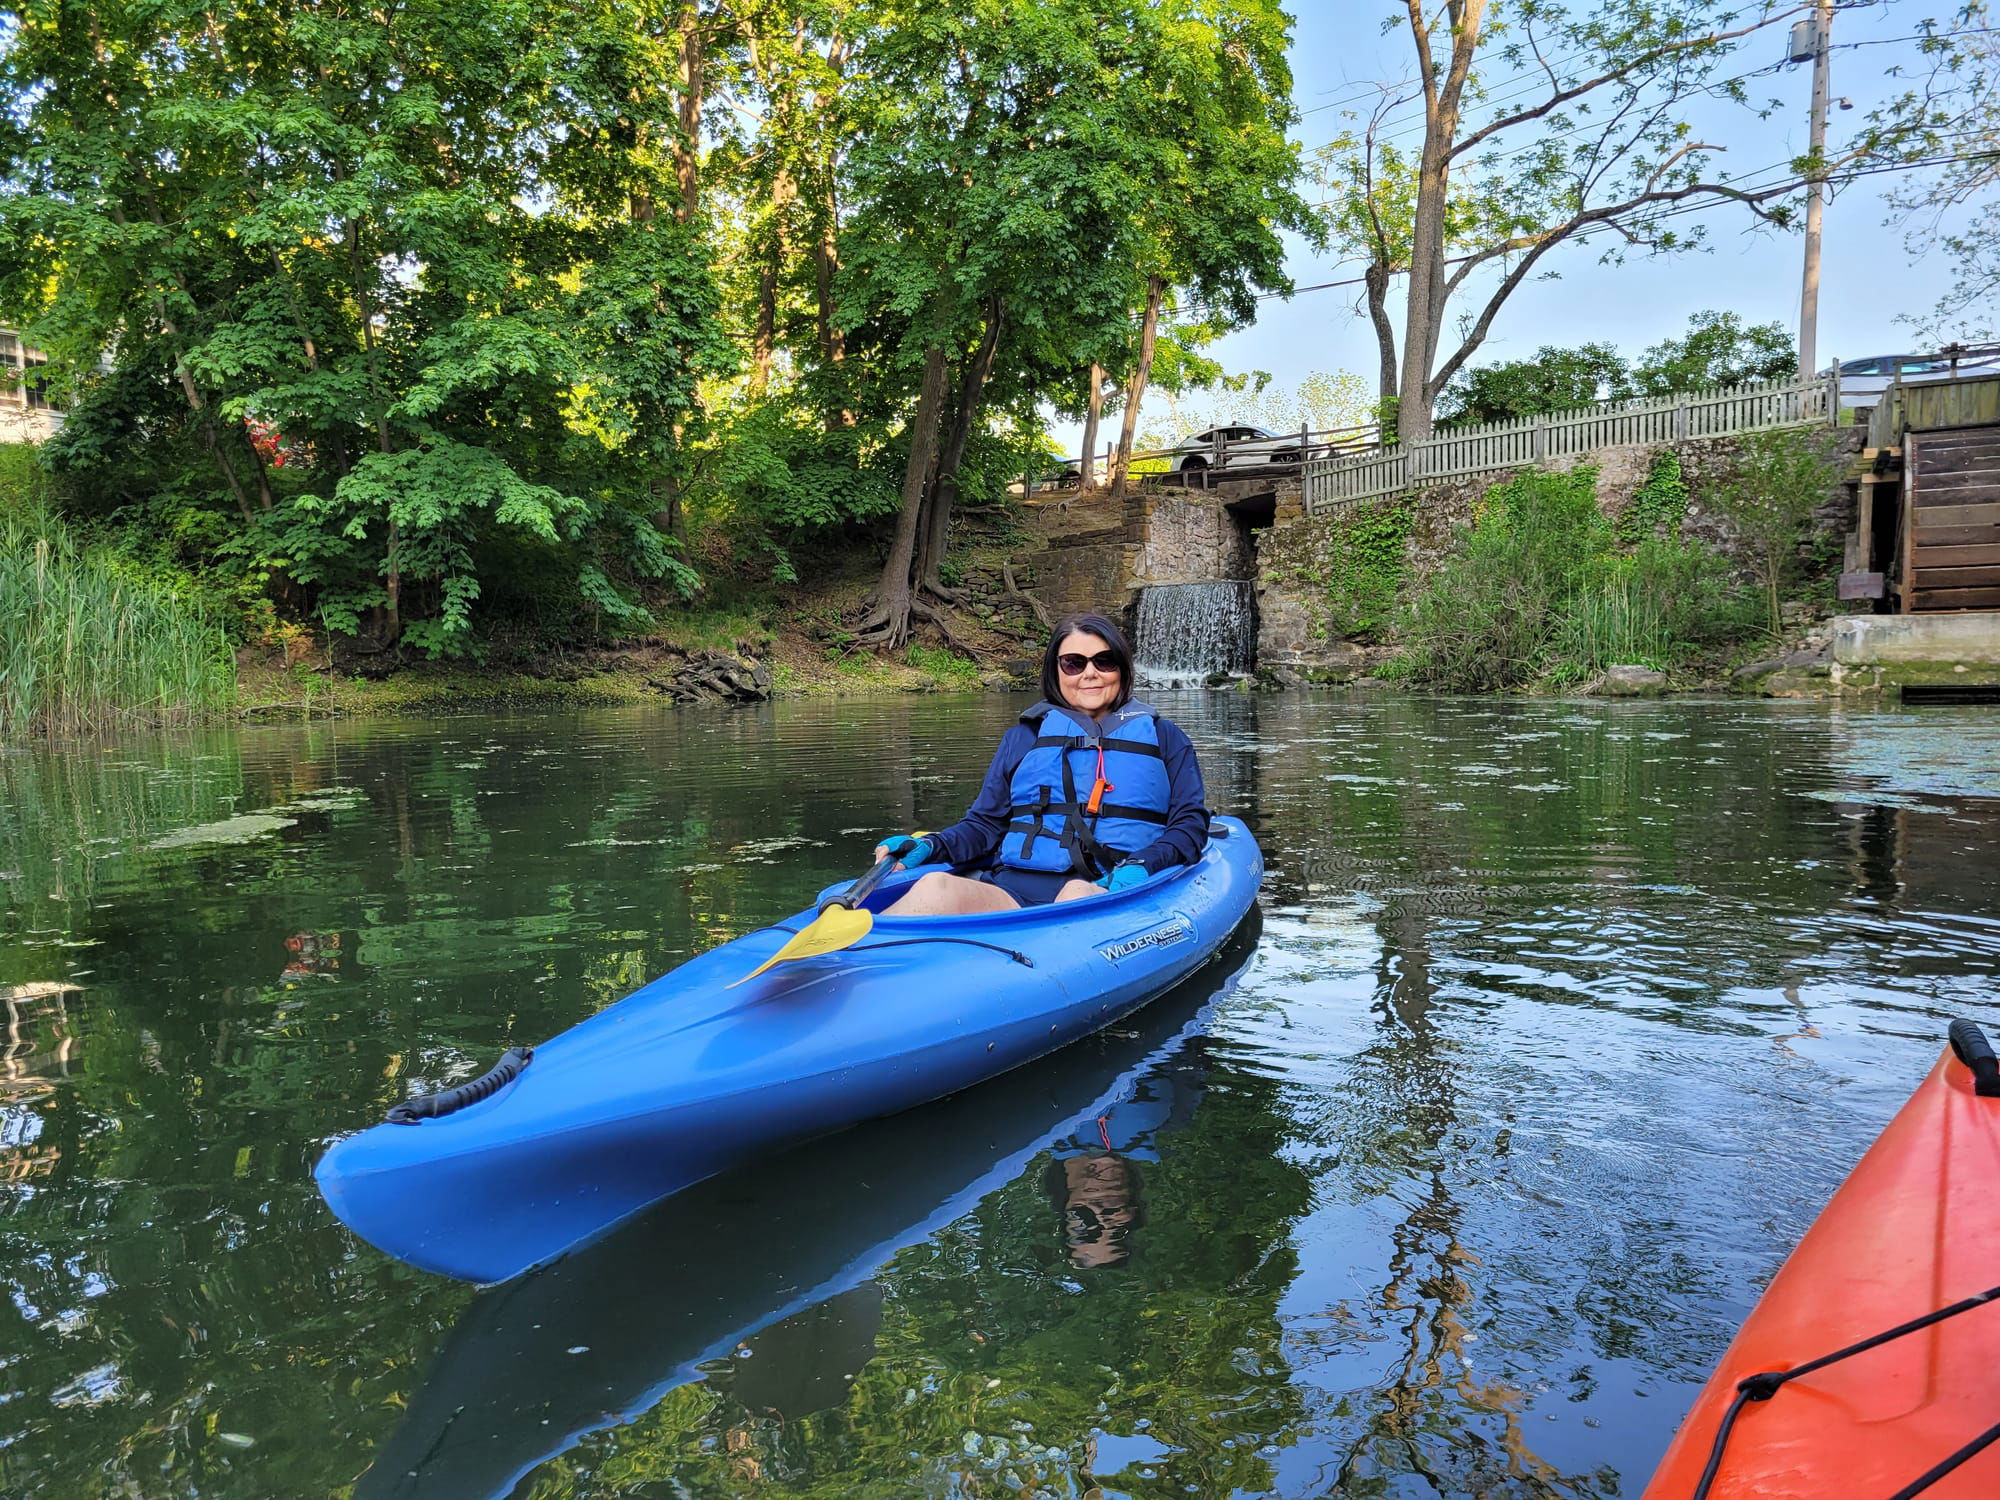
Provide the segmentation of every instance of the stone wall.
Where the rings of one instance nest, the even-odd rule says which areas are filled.
[[[1133,560],[1134,587],[1249,578],[1254,564],[1249,528],[1229,512],[1214,494],[1200,491],[1164,491],[1143,500],[1137,552]]]
[[[1341,547],[1349,519],[1359,511],[1393,501],[1396,497],[1382,497],[1308,520],[1302,513],[1256,536],[1257,664],[1345,675],[1365,669],[1378,653],[1366,649],[1373,643],[1344,640],[1331,635],[1316,582],[1329,576],[1331,555]],[[1450,546],[1459,529],[1470,524],[1477,501],[1504,475],[1484,475],[1438,484],[1419,493],[1418,506],[1405,550],[1408,574],[1427,577]]]
[[[1038,546],[1018,560],[1025,582],[1054,616],[1096,609],[1130,621],[1129,611],[1135,596],[1130,586],[1131,560],[1138,546],[1125,514],[1129,506],[1112,506],[1103,494],[1085,493],[1036,508],[1032,520]]]
[[[1280,516],[1278,525],[1256,536],[1258,664],[1341,677],[1363,669],[1378,655],[1368,643],[1335,638],[1330,634],[1314,581],[1328,577],[1330,556],[1340,547],[1349,518],[1361,509],[1386,503],[1396,497],[1382,497],[1309,519]],[[1490,488],[1522,471],[1510,470],[1453,479],[1416,492],[1417,512],[1405,553],[1407,578],[1422,580],[1433,572],[1461,529],[1472,522],[1476,506]],[[1691,498],[1681,534],[1741,560],[1742,550],[1730,525],[1700,498],[1735,478],[1742,438],[1687,439],[1674,445]],[[1656,446],[1617,447],[1555,461],[1549,466],[1560,471],[1591,463],[1598,469],[1596,490],[1600,508],[1612,519],[1622,514],[1649,473]],[[1815,532],[1838,538],[1856,524],[1853,486],[1840,484],[1813,518]],[[1850,426],[1838,434],[1842,453],[1853,454],[1860,450],[1864,430]]]
[[[1133,625],[1139,591],[1148,586],[1252,578],[1255,560],[1250,524],[1230,507],[1250,499],[1281,517],[1302,515],[1297,479],[1221,485],[1212,490],[1186,490],[1167,486],[1135,488],[1114,506],[1106,491],[1083,492],[1047,501],[1031,509],[1035,545],[1016,559],[1017,572],[1054,615],[1094,608]]]

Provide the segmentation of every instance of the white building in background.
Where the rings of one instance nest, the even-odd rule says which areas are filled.
[[[42,442],[59,430],[64,420],[61,411],[52,406],[37,370],[47,362],[42,352],[24,344],[13,330],[0,327],[0,442]]]

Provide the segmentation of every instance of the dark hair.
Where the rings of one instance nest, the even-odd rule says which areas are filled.
[[[1085,1155],[1109,1157],[1121,1162],[1130,1196],[1124,1206],[1128,1221],[1119,1225],[1106,1225],[1089,1205],[1070,1205],[1070,1190],[1064,1158],[1053,1159],[1043,1171],[1042,1192],[1059,1225],[1058,1236],[1065,1255],[1073,1257],[1078,1248],[1103,1242],[1111,1254],[1105,1265],[1123,1264],[1133,1253],[1132,1239],[1137,1231],[1147,1226],[1148,1216],[1143,1191],[1143,1180],[1136,1162],[1113,1151],[1089,1151]]]
[[[1107,617],[1096,613],[1079,613],[1063,617],[1054,627],[1042,660],[1039,688],[1045,700],[1060,707],[1069,703],[1062,693],[1057,660],[1062,642],[1072,633],[1087,633],[1101,638],[1116,658],[1120,677],[1119,691],[1110,708],[1121,708],[1132,699],[1134,684],[1134,664],[1132,650],[1121,628]]]

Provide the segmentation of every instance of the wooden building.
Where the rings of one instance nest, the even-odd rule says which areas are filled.
[[[1843,598],[1878,598],[1889,613],[2000,610],[2000,375],[1890,387],[1871,414],[1859,481],[1857,520],[1841,590]]]

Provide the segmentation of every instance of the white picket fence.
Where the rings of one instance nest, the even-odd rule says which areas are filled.
[[[1546,460],[1624,445],[1651,445],[1835,420],[1839,408],[1836,376],[1809,380],[1750,384],[1710,392],[1609,403],[1579,410],[1450,429],[1421,442],[1313,459],[1304,464],[1304,504],[1309,515],[1367,498],[1419,489],[1434,481],[1537,465]]]

